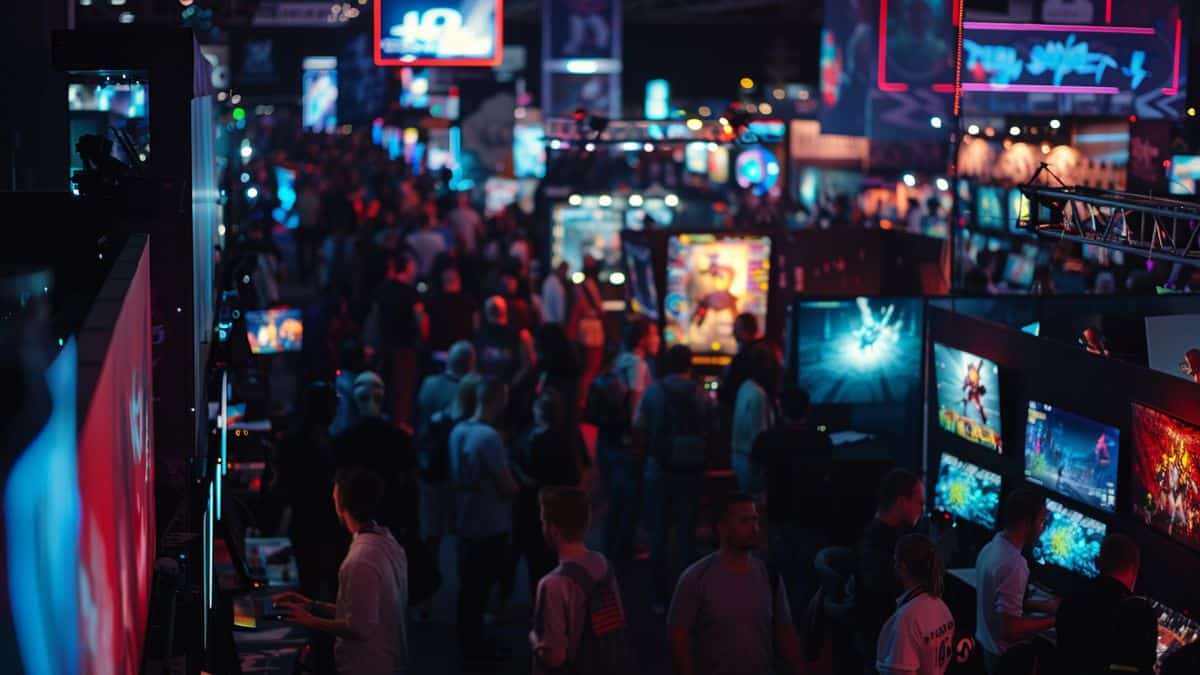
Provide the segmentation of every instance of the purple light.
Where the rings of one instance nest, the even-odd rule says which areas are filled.
[[[1148,27],[1132,27],[1110,26],[1019,23],[1009,23],[967,21],[963,25],[966,30],[995,31],[1063,32],[1121,34],[1156,35],[1155,29]]]
[[[1117,87],[1103,86],[1063,85],[1013,84],[973,83],[963,83],[962,87],[964,91],[1002,92],[1013,93],[1044,93],[1067,94],[1093,94],[1114,95],[1121,92]]]

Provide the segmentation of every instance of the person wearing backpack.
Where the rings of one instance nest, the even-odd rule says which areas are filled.
[[[633,658],[619,586],[610,564],[602,554],[588,549],[583,541],[590,524],[590,501],[585,491],[571,487],[548,487],[539,493],[542,529],[546,540],[557,553],[559,565],[539,581],[536,595],[533,627],[529,635],[533,655],[532,674],[537,675],[621,675],[639,672]]]
[[[658,615],[664,611],[677,570],[687,566],[695,559],[694,532],[706,465],[708,407],[700,387],[690,378],[692,351],[686,345],[673,345],[663,359],[664,377],[651,385],[639,403],[633,421],[636,447],[647,449],[644,470],[645,519],[649,537],[655,596],[653,607]],[[675,546],[668,546],[668,533],[675,526]],[[675,549],[675,561],[671,561],[670,548]]]

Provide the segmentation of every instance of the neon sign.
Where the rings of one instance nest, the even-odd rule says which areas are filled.
[[[1120,73],[1125,79],[1126,89],[1137,89],[1150,73],[1145,68],[1147,56],[1144,50],[1131,50],[1123,67],[1112,54],[1091,50],[1090,42],[1078,40],[1073,32],[1063,40],[1049,40],[1031,47],[1026,58],[1022,58],[1016,47],[983,44],[964,38],[963,45],[966,57],[966,70],[978,80],[985,79],[989,84],[1005,85],[1017,82],[1025,75],[1039,77],[1050,74],[1053,86],[1062,86],[1066,78],[1076,76],[1090,78],[1097,87],[1104,82],[1106,75]]]
[[[374,62],[382,66],[495,66],[501,64],[503,47],[502,26],[502,0],[464,0],[457,2],[442,0],[379,0],[374,15]]]

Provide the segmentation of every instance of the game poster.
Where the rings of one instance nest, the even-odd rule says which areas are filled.
[[[906,400],[916,392],[919,383],[922,351],[923,304],[920,299],[892,299],[861,297],[851,300],[799,302],[795,310],[794,336],[797,346],[798,384],[809,392],[813,402],[821,404],[865,404],[892,403]]]
[[[1025,442],[1025,475],[1028,480],[1067,497],[1112,512],[1115,507],[1119,446],[1119,430],[1037,401],[1029,401]]]
[[[247,332],[252,354],[273,354],[285,352],[296,352],[302,350],[303,327],[300,309],[271,309],[260,311],[250,311],[246,313]]]
[[[1134,444],[1132,500],[1134,513],[1152,527],[1193,548],[1200,549],[1200,428],[1153,409],[1134,403],[1133,408],[1133,440]]]
[[[1093,578],[1099,573],[1094,562],[1106,533],[1106,525],[1069,508],[1053,500],[1046,500],[1048,515],[1044,531],[1032,551],[1034,559],[1041,564],[1055,566]]]
[[[998,452],[1002,452],[999,376],[999,367],[989,360],[936,343],[934,347],[934,363],[936,374],[939,424],[943,430]]]
[[[659,320],[659,297],[651,248],[642,243],[627,241],[622,241],[622,247],[626,265],[627,283],[627,297],[631,311],[654,321]]]
[[[1000,475],[959,459],[951,455],[942,453],[938,477],[935,488],[934,509],[991,530],[995,528],[1002,482]]]
[[[735,316],[745,312],[755,315],[761,326],[765,325],[768,299],[770,266],[770,239],[766,237],[723,237],[685,234],[672,237],[668,243],[666,293],[665,301],[666,323],[664,337],[667,344],[686,344],[697,354],[735,354],[737,349],[732,329]]]

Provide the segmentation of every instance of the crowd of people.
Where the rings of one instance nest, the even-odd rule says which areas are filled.
[[[275,597],[289,620],[313,630],[316,672],[404,673],[416,646],[407,639],[410,621],[428,621],[447,541],[457,545],[456,625],[463,671],[494,672],[513,656],[488,624],[513,605],[519,563],[524,560],[532,590],[529,640],[535,673],[638,673],[621,587],[637,573],[649,574],[651,611],[664,622],[672,668],[681,675],[760,675],[771,672],[801,673],[821,641],[819,552],[826,546],[833,454],[831,439],[808,422],[808,394],[783,382],[779,347],[764,339],[754,315],[738,315],[733,328],[739,347],[712,398],[692,376],[693,353],[681,344],[664,350],[656,323],[628,317],[619,328],[606,319],[594,267],[539,269],[541,243],[515,208],[484,220],[465,194],[428,175],[414,175],[361,135],[281,137],[277,132],[244,169],[260,187],[238,218],[244,225],[221,260],[253,260],[257,305],[277,303],[289,272],[309,295],[296,420],[272,457],[269,489],[291,512],[287,527],[299,571],[299,589]],[[1136,547],[1118,534],[1105,540],[1095,589],[1060,606],[1024,598],[1028,572],[1019,551],[1039,534],[1046,508],[1036,496],[1017,491],[1008,501],[1004,530],[979,555],[977,638],[988,673],[1027,673],[1028,639],[1058,621],[1061,653],[1090,674],[1112,662],[1143,670],[1153,663],[1153,643],[1144,644],[1145,616],[1127,600],[1137,574]],[[958,654],[959,623],[942,599],[945,572],[937,546],[914,529],[925,513],[924,486],[916,475],[897,469],[884,478],[876,518],[866,527],[846,589],[853,599],[850,661],[834,664],[839,672],[944,673]],[[298,226],[282,240],[273,177],[282,165],[296,173]],[[730,464],[738,489],[713,499],[705,471],[715,461]],[[1083,646],[1110,615],[1122,629],[1102,650]]]

